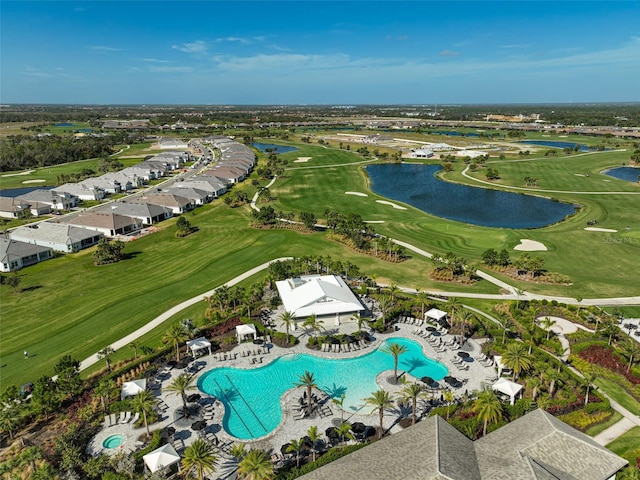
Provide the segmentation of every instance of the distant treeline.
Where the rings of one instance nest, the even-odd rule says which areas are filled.
[[[48,166],[92,158],[105,157],[113,153],[118,140],[114,137],[93,137],[89,136],[81,138],[54,136],[37,137],[14,136],[0,142],[0,171],[11,171]]]

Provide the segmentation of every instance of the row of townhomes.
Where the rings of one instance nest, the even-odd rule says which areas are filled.
[[[220,151],[216,165],[208,166],[197,174],[183,181],[179,181],[167,188],[152,187],[133,197],[129,197],[68,216],[15,228],[2,239],[0,255],[0,270],[5,272],[19,269],[53,257],[53,252],[72,253],[95,245],[104,237],[110,238],[133,235],[146,227],[184,213],[224,195],[230,186],[245,179],[255,165],[255,155],[251,149],[220,135],[202,140]],[[189,158],[189,153],[169,151],[154,156],[137,165],[77,183],[69,183],[49,190],[41,189],[14,198],[0,197],[0,216],[7,218],[22,218],[28,215],[35,217],[77,208],[80,200],[103,200],[107,195],[137,190],[152,181],[168,175],[173,171],[179,170]],[[197,142],[190,142],[188,146],[199,146]]]

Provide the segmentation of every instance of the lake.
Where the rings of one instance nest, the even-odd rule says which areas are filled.
[[[268,149],[273,153],[277,153],[279,154],[291,152],[299,150],[298,148],[290,146],[277,145],[273,144],[259,143],[255,142],[251,145],[263,152],[267,152]]]
[[[575,206],[536,196],[501,191],[445,182],[436,177],[435,173],[443,167],[438,165],[387,164],[366,166],[371,182],[371,189],[377,194],[409,204],[432,215],[461,222],[484,226],[519,229],[544,227],[559,222],[575,211]]]
[[[579,144],[572,142],[554,141],[532,140],[526,140],[518,143],[533,145],[551,147],[560,149],[569,148],[573,149],[577,146],[579,146],[579,151],[586,152],[591,151],[586,145]]]
[[[0,196],[14,198],[18,196],[26,194],[36,190],[49,190],[55,187],[51,186],[33,186],[31,187],[26,187],[10,189],[4,189],[0,190]]]
[[[639,181],[640,173],[640,167],[634,167],[624,166],[626,167],[621,167],[609,169],[602,172],[604,174],[614,178],[624,180],[635,183]]]
[[[457,131],[428,131],[429,134],[433,134],[449,136],[458,136],[475,137],[479,137],[479,133],[464,133]]]

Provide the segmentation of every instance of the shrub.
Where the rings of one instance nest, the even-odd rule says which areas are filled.
[[[298,468],[292,468],[291,470],[279,472],[276,476],[274,480],[292,480],[323,466],[329,463],[364,447],[370,443],[366,442],[360,444],[350,445],[342,447],[335,447],[331,449],[314,462],[310,462]]]

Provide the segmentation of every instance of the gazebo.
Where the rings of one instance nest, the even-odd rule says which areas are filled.
[[[510,397],[510,403],[512,406],[515,402],[515,398],[522,392],[523,386],[515,382],[509,380],[505,378],[499,378],[492,386],[493,390],[504,394]]]
[[[171,444],[165,444],[165,445],[143,456],[143,460],[146,466],[152,474],[164,468],[179,462],[181,458],[174,448]]]
[[[193,356],[196,357],[196,352],[200,350],[207,349],[211,356],[211,343],[204,337],[200,337],[186,342],[187,347],[191,350]]]
[[[124,382],[121,387],[121,401],[127,397],[132,397],[147,389],[147,378],[140,379]]]
[[[447,313],[438,309],[434,308],[433,308],[425,312],[425,320],[432,320],[436,322],[442,326],[443,322],[447,323],[446,322]]]
[[[255,326],[251,324],[242,324],[237,326],[236,327],[236,332],[238,340],[238,343],[240,343],[244,340],[247,335],[252,335],[254,340],[255,340],[257,336],[257,332]]]

